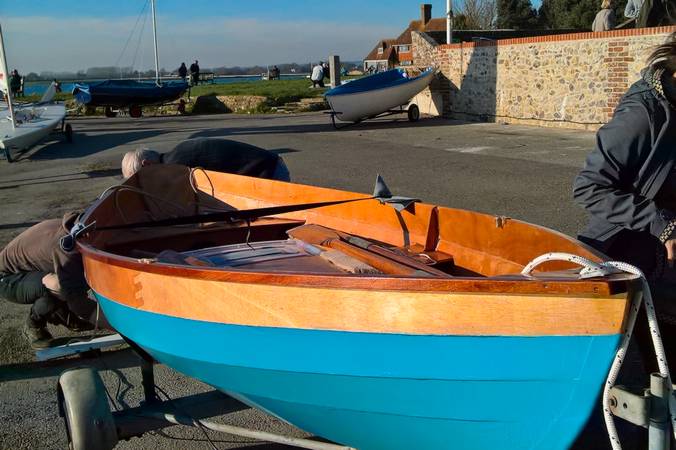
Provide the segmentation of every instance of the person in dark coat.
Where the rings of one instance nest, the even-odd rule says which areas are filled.
[[[197,85],[199,82],[199,78],[200,70],[199,65],[197,59],[190,67],[191,81],[193,85]]]
[[[88,298],[88,288],[85,278],[81,256],[76,250],[66,251],[61,248],[60,240],[72,227],[78,215],[77,213],[68,213],[61,219],[46,220],[31,227],[12,240],[0,253],[0,297],[14,303],[31,305],[24,332],[34,348],[46,347],[52,337],[47,328],[47,324],[62,325],[74,331],[82,331],[92,329],[96,306],[95,302]]]
[[[676,24],[676,0],[644,0],[639,13],[636,19],[636,28],[663,26],[672,25]]]
[[[178,69],[178,74],[180,78],[184,81],[186,81],[188,69],[187,68],[185,62],[182,62],[180,67]]]
[[[290,174],[282,158],[275,153],[246,143],[223,139],[200,138],[185,141],[177,145],[172,151],[162,154],[152,150],[142,149],[126,153],[122,161],[122,173],[125,178],[130,177],[144,166],[159,163],[184,165],[190,167],[198,167],[208,170],[285,181],[290,181]]]
[[[574,198],[590,215],[589,223],[578,239],[614,258],[637,265],[648,277],[651,283],[669,360],[676,365],[676,271],[673,267],[676,255],[676,33],[672,33],[665,44],[656,48],[649,58],[648,65],[642,72],[642,79],[633,84],[620,101],[611,120],[598,131],[596,148],[588,155],[585,166],[574,181]],[[644,330],[642,350],[647,357],[652,349]]]
[[[22,91],[22,78],[15,68],[11,73],[9,80],[9,88],[13,96],[19,96]]]

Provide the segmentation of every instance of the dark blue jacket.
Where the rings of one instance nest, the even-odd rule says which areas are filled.
[[[598,131],[596,148],[588,155],[585,166],[574,181],[574,197],[577,203],[584,207],[591,217],[588,225],[578,238],[604,252],[612,243],[613,237],[623,229],[634,231],[647,231],[658,237],[672,218],[676,217],[676,212],[658,208],[654,199],[674,165],[676,158],[676,123],[675,112],[666,99],[662,97],[643,79],[633,85],[623,97],[616,109],[612,120]]]

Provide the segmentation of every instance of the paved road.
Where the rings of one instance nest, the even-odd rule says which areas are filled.
[[[371,193],[376,174],[382,174],[395,194],[418,197],[428,202],[520,218],[574,235],[584,221],[584,214],[571,202],[571,182],[595,140],[592,133],[495,124],[470,124],[431,118],[412,125],[405,121],[374,121],[340,131],[332,130],[324,114],[287,115],[226,115],[222,116],[125,119],[78,119],[71,122],[76,133],[73,145],[61,142],[59,137],[17,157],[18,162],[10,164],[0,160],[0,246],[33,223],[83,207],[107,187],[120,181],[119,162],[124,152],[142,146],[165,151],[184,139],[199,137],[221,137],[243,141],[276,151],[284,157],[296,182]],[[60,371],[83,363],[78,359],[38,365],[19,333],[27,309],[2,302],[0,311],[0,447],[8,449],[43,449],[66,448],[65,432],[57,415],[55,388]],[[121,406],[136,405],[140,400],[139,376],[133,355],[122,349],[94,362],[102,370],[109,392]],[[120,444],[121,449],[142,448],[210,449],[201,432],[183,428],[174,428]],[[206,386],[161,367],[157,371],[158,384],[174,397],[207,390]],[[298,435],[303,434],[280,422],[249,410],[228,415],[229,423]],[[212,435],[218,449],[247,447],[266,450],[287,448],[282,446],[253,444],[241,439]]]

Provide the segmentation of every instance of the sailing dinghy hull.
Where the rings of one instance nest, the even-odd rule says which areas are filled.
[[[435,73],[435,69],[428,69],[416,78],[406,78],[400,70],[395,69],[382,73],[362,78],[345,84],[328,91],[325,96],[336,118],[342,121],[355,122],[375,116],[406,104],[416,95],[428,86],[431,82]]]
[[[587,420],[619,339],[619,335],[574,337],[560,336],[523,337],[423,336],[228,325],[184,319],[132,308],[96,295],[110,323],[162,363],[213,386],[253,407],[263,410],[313,434],[363,450],[514,449],[535,448],[568,449]]]
[[[78,103],[90,106],[126,107],[159,104],[170,102],[179,98],[188,88],[187,82],[177,81],[164,82],[159,86],[153,82],[145,82],[130,80],[106,80],[106,81],[84,84],[76,84],[73,90],[73,95]]]
[[[82,218],[84,225],[96,220],[98,229],[78,241],[88,281],[112,327],[164,364],[318,436],[363,450],[514,449],[566,449],[573,443],[594,408],[624,327],[635,278],[621,275],[582,281],[567,263],[551,263],[534,279],[518,274],[532,258],[553,249],[574,253],[598,261],[603,257],[575,240],[549,230],[514,220],[496,221],[494,216],[418,203],[401,212],[376,200],[366,200],[241,223],[106,231],[102,227],[162,217],[157,199],[172,198],[171,216],[180,202],[190,210],[198,197],[215,198],[237,209],[363,198],[361,194],[163,165],[147,166],[125,183],[129,188],[108,191]],[[453,256],[453,266],[441,277],[348,274],[318,265],[301,270],[302,256],[244,266],[204,266],[204,259],[192,263],[135,256],[170,248],[187,258],[219,253],[217,246],[232,242],[240,253],[244,239],[252,240],[252,253],[308,222],[401,249],[428,245],[427,258],[438,257],[438,252]],[[153,202],[140,202],[139,190],[152,196]]]
[[[14,111],[17,121],[16,127],[12,127],[11,119],[7,118],[6,110],[0,110],[2,117],[0,120],[0,149],[9,150],[22,150],[30,147],[36,144],[47,136],[56,128],[61,126],[66,114],[65,106],[61,104],[47,104],[45,105],[38,105],[31,107],[15,107]]]

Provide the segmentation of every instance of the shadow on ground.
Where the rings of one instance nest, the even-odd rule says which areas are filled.
[[[40,148],[33,153],[28,152],[20,153],[14,157],[18,161],[26,159],[39,161],[44,160],[79,158],[88,156],[123,145],[173,132],[172,130],[156,130],[138,131],[133,131],[96,135],[80,134],[76,132],[73,143],[67,143],[59,141],[50,143]]]
[[[214,128],[201,131],[192,134],[189,138],[231,136],[240,134],[251,135],[280,134],[301,134],[331,132],[339,133],[345,130],[343,129],[336,130],[330,123],[323,124],[307,124],[270,126],[244,127]],[[424,119],[418,122],[410,122],[406,119],[398,119],[380,119],[370,120],[346,127],[344,129],[357,132],[361,131],[395,129],[406,128],[417,128],[436,127],[441,126],[445,127],[464,124],[466,122],[452,121],[436,118]]]
[[[115,370],[138,367],[139,365],[139,357],[130,349],[121,349],[123,350],[101,352],[101,356],[91,358],[79,357],[75,357],[42,362],[38,361],[34,361],[23,363],[9,364],[0,366],[0,382],[52,377],[57,377],[66,370],[81,367],[86,365],[94,367],[100,370]]]
[[[121,169],[101,169],[99,170],[94,170],[71,173],[61,175],[47,176],[43,176],[36,178],[29,178],[6,180],[0,181],[0,190],[17,188],[17,187],[29,185],[50,184],[63,182],[78,181],[100,178],[117,176],[121,176]]]

